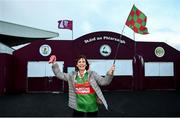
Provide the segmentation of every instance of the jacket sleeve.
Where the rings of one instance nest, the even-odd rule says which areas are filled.
[[[94,71],[92,71],[94,79],[96,80],[99,85],[104,86],[109,85],[111,82],[113,78],[113,75],[109,75],[108,72],[106,73],[105,77],[103,77],[98,74]]]
[[[58,79],[62,79],[63,80],[68,81],[69,77],[70,79],[70,74],[66,73],[63,73],[60,69],[58,64],[56,63],[52,65],[52,68],[53,72]]]

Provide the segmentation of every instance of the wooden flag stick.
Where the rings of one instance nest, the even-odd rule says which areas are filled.
[[[115,62],[117,57],[118,51],[120,44],[121,41],[120,41],[122,37],[125,27],[125,25],[124,25],[120,35],[120,39],[118,45],[117,44],[115,55],[113,64],[115,65]]]

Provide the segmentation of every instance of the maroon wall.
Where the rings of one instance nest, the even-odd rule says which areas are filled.
[[[137,53],[142,56],[145,62],[174,62],[174,77],[144,77],[145,82],[144,83],[144,88],[147,89],[176,89],[176,82],[179,77],[180,77],[177,72],[179,71],[180,67],[178,63],[178,60],[180,60],[179,56],[180,54],[177,50],[162,42],[139,42],[137,48]],[[159,46],[164,48],[165,52],[165,54],[164,56],[159,58],[160,57],[155,56],[154,51],[156,47],[160,47]]]
[[[62,61],[66,60],[66,62],[64,65],[65,67],[70,66],[72,66],[73,62],[73,61],[72,57],[73,53],[71,49],[72,46],[71,41],[62,41],[55,40],[57,41],[45,40],[38,40],[40,41],[35,41],[31,44],[24,47],[14,52],[14,53],[18,67],[16,78],[16,83],[18,91],[52,91],[57,90],[58,92],[60,88],[61,91],[63,88],[62,86],[63,82],[62,80],[57,80],[57,78],[55,78],[51,81],[48,77],[41,77],[37,78],[37,77],[28,78],[27,75],[27,62],[30,61],[48,61],[50,56],[45,57],[40,54],[39,51],[40,46],[44,44],[48,44],[52,49],[52,53],[50,54],[56,54],[57,58],[58,61]]]
[[[31,77],[29,78],[28,79],[28,91],[32,91],[30,92],[37,91],[42,91],[40,92],[44,91],[48,92],[49,91],[57,91],[62,92],[63,90],[62,86],[63,87],[62,83],[63,84],[61,80],[60,80],[55,77],[50,78],[52,77],[42,77],[44,78],[40,77]]]
[[[11,55],[3,53],[0,53],[0,94],[2,94],[6,92],[14,92],[15,80],[15,70],[14,65],[15,65],[14,61],[14,57]]]
[[[175,73],[175,86],[177,90],[180,90],[180,60],[179,62],[180,58],[180,54],[176,61],[175,70],[176,70]]]
[[[139,55],[141,55],[145,63],[146,62],[174,62],[174,76],[172,77],[158,77],[160,76],[154,77],[146,77],[142,76],[144,81],[143,84],[143,88],[146,89],[176,89],[179,85],[178,86],[176,82],[179,81],[180,76],[178,72],[179,72],[180,67],[178,63],[179,63],[180,57],[179,59],[180,53],[180,52],[166,44],[167,43],[159,42],[138,42],[137,45],[137,52],[135,52]],[[157,57],[154,52],[156,47],[163,47],[165,51],[165,53],[163,57]]]
[[[105,37],[110,37],[118,39],[120,38],[120,34],[112,32],[94,32],[80,37],[75,40],[74,39],[73,46],[74,54],[76,55],[83,54],[87,56],[87,58],[94,59],[114,59],[117,47],[119,42],[114,40],[115,39],[108,39]],[[134,55],[134,41],[125,36],[122,36],[121,41],[122,39],[122,43],[120,43],[117,56],[117,59],[132,59]],[[102,56],[99,52],[99,47],[104,44],[107,44],[111,46],[112,53],[107,57]],[[85,43],[85,40],[94,39],[92,38],[96,38],[95,41],[90,41],[92,42]],[[101,40],[98,40],[97,37],[102,38]]]
[[[95,32],[80,37],[75,40],[43,40],[35,41],[29,45],[26,46],[14,52],[15,59],[16,63],[15,68],[17,68],[15,86],[16,90],[21,91],[28,91],[26,89],[43,91],[44,90],[56,90],[60,89],[64,91],[68,90],[67,82],[60,80],[56,80],[56,78],[51,82],[56,88],[52,88],[50,84],[43,86],[49,81],[47,77],[41,78],[34,78],[28,79],[27,76],[27,61],[48,61],[50,56],[44,57],[40,55],[39,51],[39,47],[44,44],[48,44],[52,49],[52,54],[56,55],[58,61],[64,61],[64,72],[67,72],[67,67],[74,66],[74,60],[78,54],[82,54],[86,55],[88,59],[114,59],[115,54],[117,46],[119,42],[114,39],[119,39],[120,34],[112,32]],[[129,90],[135,90],[158,89],[173,89],[180,88],[180,80],[179,82],[180,74],[180,55],[179,51],[178,51],[166,44],[161,42],[135,42],[131,39],[123,35],[120,41],[119,50],[118,49],[117,59],[133,59],[133,76],[115,76],[111,84],[107,86],[103,87],[102,86],[103,90],[120,90],[124,89]],[[174,77],[154,77],[152,78],[148,77],[144,77],[144,62],[150,62],[165,62],[169,61],[174,62],[175,67],[174,68],[174,73],[175,73]],[[107,44],[111,46],[112,53],[106,57],[102,56],[99,52],[99,47],[103,44]],[[163,47],[166,51],[164,56],[160,58],[156,57],[154,53],[154,49],[158,46]],[[107,37],[112,37],[108,40]],[[27,79],[29,81],[27,86]],[[56,85],[58,82],[60,86]],[[136,48],[134,47],[136,44]],[[29,88],[26,87],[29,86]]]

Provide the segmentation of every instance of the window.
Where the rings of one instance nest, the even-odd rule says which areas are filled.
[[[174,63],[172,62],[145,62],[145,76],[174,76]]]
[[[105,75],[112,65],[114,60],[100,60],[88,59],[90,66],[90,70],[96,71],[99,74],[103,76]],[[128,76],[130,75],[131,77],[133,74],[133,69],[132,60],[116,60],[116,68],[114,74],[114,75],[118,76],[119,75],[125,76],[123,75]]]
[[[41,77],[54,76],[54,74],[52,70],[52,66],[51,68],[52,65],[47,62],[49,61],[29,61],[28,64],[28,71],[27,76],[30,77]],[[63,70],[63,66],[64,62],[60,61],[57,61],[57,63],[58,63],[61,70]]]
[[[67,69],[67,73],[72,73],[70,72],[75,71],[75,67],[68,67]]]

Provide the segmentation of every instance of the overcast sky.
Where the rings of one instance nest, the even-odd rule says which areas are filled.
[[[59,33],[59,37],[54,38],[56,39],[71,40],[72,34],[71,30],[67,30],[58,29],[58,25],[57,21],[65,19],[73,20],[73,38],[75,39],[85,34],[97,31],[110,31],[120,33],[123,27],[131,9],[133,4],[147,16],[147,23],[146,25],[148,29],[150,34],[146,35],[135,34],[136,41],[146,41],[163,42],[167,43],[173,47],[180,51],[180,12],[179,14],[180,0],[0,0],[0,20],[14,23],[18,24],[37,28],[51,31]],[[133,37],[133,33],[131,29],[126,26],[124,31],[124,35],[132,39]]]

